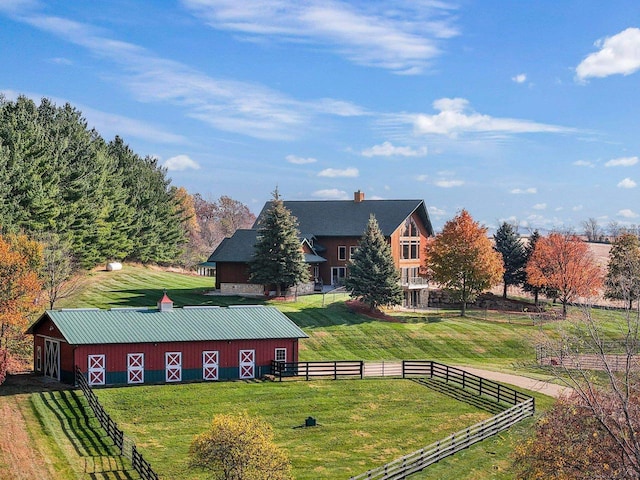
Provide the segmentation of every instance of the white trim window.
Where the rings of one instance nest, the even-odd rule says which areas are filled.
[[[276,348],[275,351],[275,361],[280,362],[285,362],[286,364],[287,358],[287,349],[285,348]]]
[[[337,249],[337,256],[338,260],[343,261],[345,261],[347,258],[347,247],[345,246],[338,246]]]

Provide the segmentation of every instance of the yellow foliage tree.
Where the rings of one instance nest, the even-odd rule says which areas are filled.
[[[467,303],[473,300],[475,295],[501,283],[504,272],[503,262],[500,254],[495,251],[487,235],[487,229],[474,220],[466,210],[462,210],[458,215],[444,225],[443,230],[427,245],[426,256],[426,265],[434,281],[455,294],[461,304],[461,316],[465,316]]]
[[[0,370],[4,369],[8,360],[7,355],[13,355],[10,339],[12,337],[21,337],[30,315],[38,308],[36,302],[41,290],[41,286],[38,273],[41,267],[42,259],[42,246],[37,242],[30,240],[25,235],[12,235],[5,237],[0,236],[0,356],[5,359],[0,366]],[[1,379],[4,372],[0,372]]]
[[[273,441],[273,434],[271,426],[258,418],[251,417],[246,413],[235,415],[221,414],[214,417],[209,431],[195,437],[189,449],[191,467],[207,470],[215,480],[292,480],[291,468],[287,455]]]

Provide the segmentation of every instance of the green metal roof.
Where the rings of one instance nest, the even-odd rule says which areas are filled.
[[[39,320],[29,329],[29,333],[33,333],[39,323],[49,317],[54,323],[70,345],[94,344],[147,343],[230,340],[270,339],[289,338],[307,338],[306,334],[286,316],[274,307],[262,306],[223,307],[195,307],[175,308],[161,313],[158,309],[114,309],[110,310],[86,309],[53,310],[45,312]]]

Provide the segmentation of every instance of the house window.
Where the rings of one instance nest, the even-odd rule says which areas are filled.
[[[404,227],[400,241],[400,249],[401,259],[419,259],[420,243],[420,233],[416,223],[410,216],[406,221]]]
[[[36,359],[36,369],[37,371],[41,371],[42,365],[42,348],[41,346],[37,346]]]
[[[275,361],[280,362],[286,362],[286,348],[276,348],[275,351]]]
[[[357,251],[357,246],[350,246],[349,249],[349,258],[352,259],[353,259],[354,256],[356,251]]]
[[[338,260],[346,260],[346,246],[338,246]]]

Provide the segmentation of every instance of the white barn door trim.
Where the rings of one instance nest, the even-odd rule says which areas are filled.
[[[219,376],[219,351],[202,351],[203,376],[203,380],[218,380]]]
[[[45,348],[44,371],[44,376],[50,377],[59,381],[60,379],[60,342],[49,338],[45,338]]]
[[[181,362],[182,352],[165,352],[165,360],[166,382],[181,382],[181,377],[182,367]]]
[[[255,350],[240,350],[239,355],[239,374],[240,372],[239,379],[250,379],[255,378]]]
[[[132,384],[139,384],[144,383],[144,353],[128,353],[127,356],[127,383]]]
[[[88,381],[89,385],[105,385],[106,369],[106,360],[104,354],[98,354],[94,355],[88,355]]]

